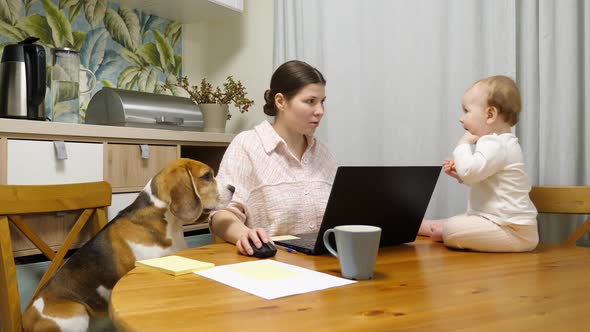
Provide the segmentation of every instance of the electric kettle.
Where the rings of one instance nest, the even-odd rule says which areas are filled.
[[[19,43],[5,46],[0,63],[0,117],[36,120],[45,120],[45,107],[44,102],[46,90],[46,55],[44,47],[34,43],[39,39],[35,37],[29,37]]]

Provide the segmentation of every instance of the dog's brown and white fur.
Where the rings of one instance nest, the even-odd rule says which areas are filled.
[[[154,177],[150,181],[132,204],[123,210],[100,232],[72,255],[40,291],[27,308],[23,316],[23,326],[25,331],[83,331],[92,330],[103,323],[111,324],[108,318],[108,305],[112,288],[121,277],[133,268],[136,260],[148,259],[170,254],[186,247],[182,227],[183,223],[193,221],[199,218],[204,210],[217,208],[228,202],[231,195],[231,186],[224,188],[217,184],[210,167],[197,161],[181,158],[170,163]]]

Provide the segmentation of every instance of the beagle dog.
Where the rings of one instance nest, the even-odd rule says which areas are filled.
[[[23,331],[80,331],[112,329],[112,323],[109,318],[108,307],[111,291],[119,279],[134,267],[135,261],[168,255],[186,247],[182,227],[183,223],[195,221],[206,211],[224,206],[229,200],[234,189],[230,186],[224,187],[217,184],[212,169],[203,163],[189,159],[180,158],[170,163],[151,179],[133,203],[121,211],[112,221],[90,240],[73,254],[32,300],[23,315]]]

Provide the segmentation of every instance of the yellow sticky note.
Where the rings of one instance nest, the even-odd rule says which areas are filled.
[[[212,263],[191,259],[179,256],[171,255],[173,256],[167,256],[151,259],[136,261],[134,266],[143,266],[152,268],[173,275],[180,275],[196,271],[214,267],[215,265]]]
[[[280,236],[275,236],[271,237],[271,240],[274,241],[282,241],[287,240],[298,239],[300,238],[292,235],[282,235]]]

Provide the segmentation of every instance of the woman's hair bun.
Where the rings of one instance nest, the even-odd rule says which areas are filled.
[[[275,116],[276,114],[275,104],[274,99],[274,94],[272,94],[270,89],[268,89],[264,92],[264,96],[265,104],[263,108],[264,113],[270,116]]]

